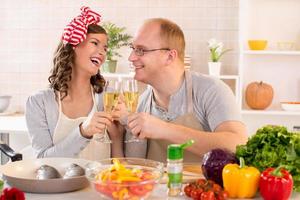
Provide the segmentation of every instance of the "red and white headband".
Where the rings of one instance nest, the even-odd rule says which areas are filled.
[[[96,24],[100,22],[100,17],[102,16],[92,10],[88,7],[84,6],[81,9],[81,14],[72,20],[66,27],[62,36],[63,43],[66,44],[68,43],[74,46],[75,46],[82,42],[86,37],[88,26],[92,24]]]

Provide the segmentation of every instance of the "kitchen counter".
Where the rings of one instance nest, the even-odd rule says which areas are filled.
[[[14,114],[0,116],[0,133],[10,133],[23,134],[27,134],[28,131],[26,123],[24,114],[16,113]]]
[[[58,194],[39,194],[27,193],[26,196],[26,200],[50,200],[54,199],[71,200],[80,199],[98,200],[100,199],[100,195],[90,187],[85,188],[85,189],[73,192]],[[167,199],[167,195],[166,194],[165,196],[167,189],[165,184],[160,184],[155,190],[152,195],[147,199],[150,200],[163,200]],[[178,199],[189,199],[187,198],[181,197],[183,198],[171,198],[175,200]]]
[[[100,195],[90,187],[85,188],[85,189],[73,192],[57,194],[40,194],[26,193],[26,200],[51,200],[55,199],[70,200],[76,200],[76,199],[80,200],[85,199],[94,200],[98,200],[100,199]],[[153,192],[151,196],[147,199],[150,200],[164,200],[168,199],[177,200],[185,200],[192,199],[185,196],[168,198],[167,193],[167,186],[164,184],[160,184]],[[292,200],[300,199],[300,193],[293,193],[292,198],[289,199]],[[263,199],[259,197],[252,199],[254,200],[258,200]]]

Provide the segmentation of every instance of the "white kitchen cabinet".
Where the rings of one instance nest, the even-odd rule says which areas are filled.
[[[300,0],[240,0],[239,37],[240,49],[239,68],[241,95],[241,105],[244,122],[248,125],[250,134],[259,127],[267,124],[278,124],[287,126],[291,129],[295,126],[300,126],[300,112],[291,112],[282,110],[279,102],[288,101],[300,102],[300,9]],[[245,90],[248,84],[254,81],[262,81],[272,85],[274,92],[274,97],[271,105],[265,110],[251,110],[247,105],[245,101]],[[247,42],[256,39],[268,40],[268,44],[266,49],[261,51],[250,51]],[[294,48],[283,50],[278,48],[278,42],[294,42]],[[264,119],[260,124],[259,119]]]
[[[240,95],[240,77],[237,75],[221,75],[216,77],[218,78],[226,83],[232,90],[236,98],[237,103],[239,103],[241,98]]]

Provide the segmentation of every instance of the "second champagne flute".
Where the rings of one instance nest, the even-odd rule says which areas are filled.
[[[138,81],[130,79],[128,80],[124,80],[123,85],[123,93],[125,101],[126,106],[129,113],[135,113],[137,108],[139,95],[138,91],[138,87],[137,82]],[[125,143],[134,142],[140,142],[140,138],[139,140],[136,136],[132,135],[128,140],[125,140]]]

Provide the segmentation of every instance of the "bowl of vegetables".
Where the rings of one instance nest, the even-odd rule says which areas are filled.
[[[149,197],[154,188],[159,182],[163,175],[164,171],[164,167],[163,163],[151,160],[146,159],[132,158],[112,158],[93,162],[89,163],[86,167],[86,175],[92,184],[94,189],[101,194],[102,199],[114,199],[118,200],[135,199],[145,199]]]

